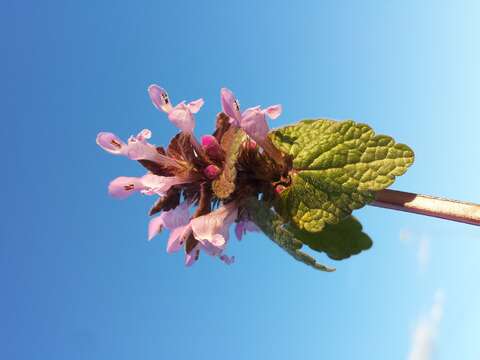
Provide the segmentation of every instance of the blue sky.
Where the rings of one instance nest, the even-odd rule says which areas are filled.
[[[167,88],[174,102],[204,97],[206,104],[197,118],[197,135],[210,132],[219,106],[219,89],[224,85],[235,91],[243,106],[283,104],[284,113],[273,125],[278,126],[311,117],[351,118],[371,124],[377,132],[391,135],[415,149],[417,162],[392,188],[478,202],[478,156],[480,69],[479,24],[480,6],[474,1],[306,1],[296,5],[287,1],[243,2],[123,1],[6,1],[1,4],[0,38],[2,79],[1,94],[5,165],[0,234],[0,316],[0,357],[6,359],[243,359],[247,358],[406,359],[472,359],[480,357],[478,338],[480,318],[477,255],[480,251],[480,231],[475,227],[369,207],[356,212],[375,244],[369,252],[336,264],[337,273],[318,273],[291,260],[261,234],[249,234],[240,244],[232,240],[229,251],[238,261],[230,267],[206,257],[192,268],[184,268],[181,254],[170,256],[165,253],[165,235],[148,244],[146,240],[147,211],[152,200],[141,196],[121,202],[107,197],[106,184],[117,175],[138,176],[143,171],[134,163],[107,155],[94,144],[97,131],[112,131],[124,137],[150,127],[155,144],[165,144],[176,130],[151,104],[145,88],[154,81]]]

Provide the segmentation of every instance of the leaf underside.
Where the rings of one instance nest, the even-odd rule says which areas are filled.
[[[254,198],[249,198],[245,206],[253,222],[274,242],[283,249],[290,255],[297,260],[318,270],[330,272],[334,271],[335,269],[326,266],[317,262],[314,258],[300,250],[303,244],[302,241],[298,240],[285,226],[284,219],[277,214],[269,207],[265,203]]]
[[[415,153],[406,145],[396,143],[390,136],[376,135],[368,125],[356,123],[350,120],[339,121],[325,119],[305,120],[291,126],[287,126],[271,132],[269,136],[276,147],[293,158],[292,184],[280,194],[280,199],[276,204],[276,209],[287,221],[291,221],[299,230],[318,233],[328,224],[336,224],[350,215],[353,210],[362,207],[374,199],[374,192],[384,189],[393,183],[396,176],[402,175],[413,162]]]
[[[321,232],[313,233],[297,229],[291,226],[289,229],[292,233],[297,238],[312,249],[319,252],[325,252],[327,256],[334,260],[342,260],[354,255],[358,254],[362,251],[370,249],[373,243],[369,236],[362,231],[362,226],[358,220],[352,216],[348,216],[337,224],[327,224]]]

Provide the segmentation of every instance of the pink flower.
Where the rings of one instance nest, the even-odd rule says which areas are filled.
[[[164,156],[160,155],[157,151],[155,146],[146,141],[151,137],[151,131],[147,129],[143,129],[137,136],[131,136],[129,139],[127,144],[117,137],[115,134],[107,132],[100,132],[97,136],[96,142],[101,148],[110,153],[116,155],[122,155],[127,157],[132,160],[149,160],[155,162],[160,163],[164,160]]]
[[[107,132],[101,132],[97,135],[96,142],[101,148],[110,153],[116,155],[122,155],[127,156],[127,145],[119,138],[115,134]]]
[[[236,220],[238,213],[238,208],[233,202],[220,207],[211,213],[192,219],[191,224],[194,236],[203,246],[205,251],[211,255],[216,256],[220,255],[224,249],[229,238],[229,226]]]
[[[266,120],[266,116],[272,119],[275,119],[280,116],[282,109],[281,105],[274,105],[262,110],[259,106],[249,108],[242,113],[241,113],[238,101],[230,90],[226,88],[221,88],[221,100],[223,112],[229,116],[233,125],[240,127],[253,139],[261,144],[267,136],[269,131],[269,127]]]
[[[170,253],[178,251],[182,246],[189,235],[191,231],[189,209],[190,203],[185,202],[171,210],[163,212],[158,216],[154,218],[149,222],[148,231],[148,240],[151,240],[165,228],[171,231],[169,237],[167,244],[167,252]]]
[[[109,185],[108,189],[111,196],[122,199],[126,198],[134,193],[139,192],[148,195],[158,194],[163,196],[172,186],[188,182],[187,180],[176,177],[169,177],[159,176],[149,173],[141,177],[119,177],[113,180]]]
[[[171,122],[182,131],[188,133],[192,133],[195,126],[195,119],[193,114],[197,113],[203,105],[204,103],[203,99],[199,99],[188,103],[188,104],[184,101],[181,102],[174,107],[172,106],[167,92],[162,88],[155,84],[153,84],[148,87],[148,92],[154,106],[158,109],[168,114],[168,117]]]
[[[142,177],[142,181],[146,188],[143,191],[144,194],[149,195],[157,194],[162,196],[173,186],[190,182],[190,179],[177,177],[178,176],[160,176],[149,173]]]
[[[243,236],[244,235],[245,235],[247,231],[253,232],[255,231],[259,231],[258,227],[252,222],[248,220],[241,220],[236,224],[235,229],[235,233],[238,240],[241,241]]]
[[[201,243],[197,243],[197,244],[190,252],[185,254],[185,265],[188,267],[192,265],[198,260],[202,247]]]
[[[201,252],[204,252],[208,254],[208,255],[212,255],[212,250],[210,250],[199,242],[192,250],[189,254],[185,254],[185,265],[188,267],[194,264],[198,259]],[[213,254],[213,256],[218,256],[219,259],[226,264],[229,265],[233,264],[235,260],[235,256],[230,256],[223,254],[217,255],[219,254]]]
[[[115,178],[109,185],[108,190],[110,195],[117,198],[122,199],[126,198],[134,193],[142,191],[145,187],[142,182],[142,178],[132,177],[122,177]]]

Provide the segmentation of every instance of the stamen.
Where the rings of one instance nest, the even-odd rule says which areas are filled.
[[[169,98],[167,94],[166,93],[162,93],[161,95],[165,103],[165,104],[169,104]]]
[[[235,107],[237,111],[240,111],[240,106],[238,100],[235,99],[234,102]]]
[[[124,188],[125,191],[130,191],[134,189],[134,184],[128,184],[130,185],[125,185]]]
[[[196,250],[195,259],[196,262],[198,260],[200,251],[198,250]]]
[[[121,148],[121,144],[117,141],[114,139],[112,139],[111,142],[111,144],[120,149]]]

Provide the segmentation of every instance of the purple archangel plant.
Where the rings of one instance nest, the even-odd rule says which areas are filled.
[[[183,249],[187,267],[197,261],[201,253],[216,257],[230,265],[235,257],[225,254],[231,225],[235,225],[234,231],[239,241],[247,231],[261,231],[294,258],[319,270],[330,271],[334,269],[321,264],[300,249],[305,245],[335,260],[341,260],[371,248],[372,242],[357,219],[352,216],[352,211],[368,204],[452,219],[471,223],[477,221],[468,209],[456,219],[448,207],[451,202],[439,199],[423,197],[386,189],[394,182],[396,176],[403,175],[414,160],[414,153],[407,145],[396,143],[390,136],[378,135],[367,125],[350,121],[336,121],[328,119],[309,119],[271,131],[266,118],[275,119],[281,115],[282,107],[276,104],[263,109],[259,106],[248,108],[242,112],[234,94],[226,88],[221,90],[222,111],[217,115],[215,129],[212,135],[204,135],[199,142],[194,135],[195,116],[204,104],[203,99],[172,105],[167,92],[158,85],[150,85],[148,92],[155,107],[166,114],[168,118],[180,131],[171,141],[166,149],[149,143],[152,133],[146,129],[124,141],[112,133],[102,132],[97,135],[97,144],[107,152],[138,161],[148,172],[142,177],[119,177],[111,182],[108,189],[112,196],[123,199],[137,192],[156,198],[149,213],[148,240],[152,239],[164,229],[170,230],[167,247],[169,253]],[[439,201],[437,208],[431,206],[431,201]]]

